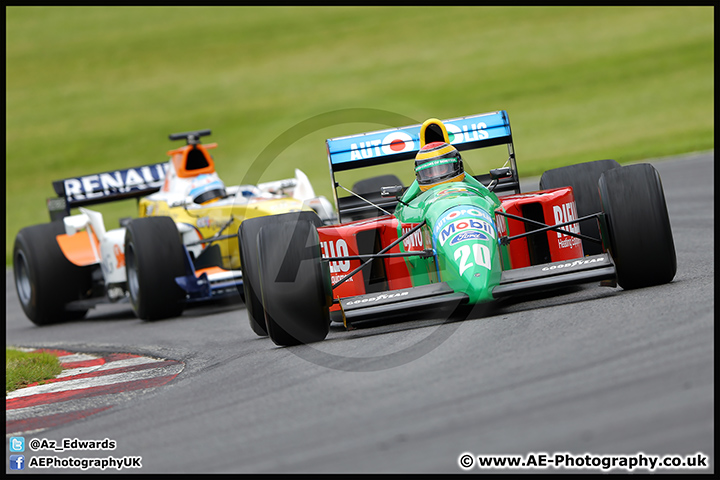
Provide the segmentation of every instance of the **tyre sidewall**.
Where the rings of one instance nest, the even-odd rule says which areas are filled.
[[[127,225],[125,241],[126,264],[131,301],[136,315],[143,320],[154,320],[179,316],[184,308],[184,292],[175,281],[176,277],[185,275],[184,259],[185,253],[175,222],[169,217],[147,217],[135,219]],[[136,286],[131,284],[137,280]]]
[[[268,225],[262,228],[259,235],[259,256],[261,291],[268,334],[275,344],[283,346],[312,343],[323,339],[328,335],[330,322],[329,311],[331,299],[328,295],[325,274],[327,270],[322,265],[319,238],[316,227],[309,221],[300,220],[296,222],[285,222]]]
[[[88,309],[68,310],[67,304],[81,298],[82,292],[91,289],[91,267],[82,267],[72,264],[64,255],[57,242],[56,236],[65,233],[63,222],[58,221],[45,224],[41,224],[23,228],[16,237],[13,249],[13,265],[15,285],[19,300],[26,315],[36,325],[45,325],[84,317]],[[28,284],[26,293],[20,292],[19,277],[24,273]],[[20,259],[24,259],[24,267],[19,264]]]
[[[603,173],[599,181],[599,187],[603,211],[606,217],[611,254],[616,266],[618,283],[624,290],[668,283],[674,278],[677,267],[675,248],[661,180],[653,166],[649,164],[636,164]]]

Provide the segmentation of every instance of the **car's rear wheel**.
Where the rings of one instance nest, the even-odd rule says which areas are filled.
[[[329,272],[326,263],[322,262],[318,232],[315,224],[311,221],[300,218],[294,220],[286,215],[286,220],[266,225],[259,231],[258,246],[262,302],[265,310],[265,322],[268,334],[275,344],[285,346],[311,343],[323,340],[328,335],[330,322],[329,310],[332,300]]]
[[[81,267],[72,263],[65,257],[56,240],[56,236],[65,233],[63,221],[56,221],[46,224],[41,224],[23,228],[16,236],[13,251],[13,264],[14,278],[19,301],[27,317],[37,325],[44,325],[83,318],[87,312],[87,308],[72,309],[69,303],[82,298],[84,294],[92,289],[91,267]]]
[[[125,257],[128,289],[132,306],[137,316],[144,320],[155,320],[180,316],[184,308],[185,293],[176,282],[174,278],[185,275],[185,252],[175,222],[169,217],[158,216],[134,219],[127,226],[125,240]]]
[[[618,161],[606,159],[561,167],[545,171],[540,178],[539,187],[542,190],[571,186],[574,194],[578,218],[600,212],[601,208],[600,196],[598,190],[598,181],[602,173],[608,170],[620,167]],[[600,239],[599,229],[597,220],[580,221],[580,233],[593,238]],[[583,239],[582,244],[584,255],[591,255],[603,253],[603,244]]]
[[[649,164],[635,164],[604,172],[598,181],[602,206],[608,230],[607,234],[610,252],[616,265],[618,284],[625,289],[638,288],[668,283],[674,278],[677,267],[675,247],[661,180],[655,168]]]

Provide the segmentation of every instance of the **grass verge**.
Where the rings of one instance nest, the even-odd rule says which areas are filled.
[[[55,377],[62,371],[62,367],[57,357],[49,353],[41,352],[26,352],[10,348],[6,348],[6,393],[16,390],[36,382],[41,382]]]

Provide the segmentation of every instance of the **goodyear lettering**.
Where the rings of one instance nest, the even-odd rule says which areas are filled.
[[[152,165],[85,176],[65,179],[63,183],[66,197],[70,200],[80,200],[96,198],[114,194],[147,189],[160,186],[165,176],[167,164]]]
[[[321,250],[322,256],[326,258],[348,256],[349,252],[347,242],[343,239],[339,239],[334,241],[332,240],[324,242],[321,242]],[[340,261],[333,261],[329,262],[330,272],[331,274],[336,273],[347,273],[350,269],[350,260],[342,260]]]
[[[598,257],[585,260],[577,260],[569,262],[562,264],[553,265],[542,268],[542,271],[550,271],[558,269],[564,269],[576,267],[591,264],[598,262],[604,262],[604,257]]]
[[[357,300],[353,300],[346,303],[347,306],[365,303],[369,303],[376,302],[382,300],[403,297],[409,294],[408,290],[402,292],[382,294],[376,296],[363,298]]]

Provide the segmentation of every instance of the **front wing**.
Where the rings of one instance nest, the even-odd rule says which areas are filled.
[[[456,292],[445,282],[415,287],[361,295],[339,299],[344,324],[346,328],[350,329],[406,316],[451,315],[458,306],[468,304],[468,295],[462,292]],[[615,265],[610,255],[605,253],[572,260],[556,262],[503,271],[500,282],[493,290],[493,296],[496,300],[516,295],[532,293],[574,285],[599,281],[607,285],[613,286],[616,275]]]

